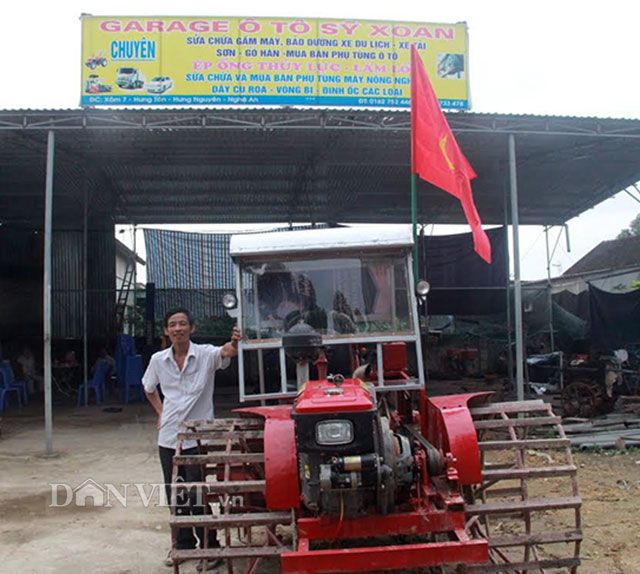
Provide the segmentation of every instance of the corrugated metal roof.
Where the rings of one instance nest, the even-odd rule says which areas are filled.
[[[116,114],[120,112],[157,113],[171,113],[177,111],[181,113],[226,113],[230,112],[247,113],[268,113],[279,111],[287,113],[296,112],[308,112],[345,113],[400,114],[409,115],[410,111],[406,108],[386,108],[374,107],[370,108],[362,107],[357,108],[339,107],[297,107],[268,106],[247,108],[247,107],[226,106],[214,108],[210,106],[188,107],[177,106],[149,107],[113,107],[101,106],[99,107],[69,108],[8,108],[0,109],[0,115],[11,114],[19,114],[82,113],[99,113]],[[444,111],[447,117],[461,116],[478,117],[493,117],[521,119],[548,119],[605,121],[612,120],[619,120],[627,122],[640,121],[640,117],[633,118],[629,117],[578,115],[571,116],[550,114],[508,113],[496,111],[487,111],[481,112],[465,110]]]
[[[90,193],[91,218],[122,223],[375,222],[400,224],[410,220],[409,112],[396,110],[191,108],[187,109],[115,109],[0,111],[0,212],[4,221],[39,227],[43,219],[44,173],[47,129],[56,129],[55,218],[64,225],[78,227],[82,220],[82,197],[85,181]],[[521,224],[558,224],[569,219],[640,179],[640,120],[469,113],[447,114],[461,147],[479,175],[472,185],[480,216],[485,224],[504,223],[504,197],[508,184],[507,134],[515,132]],[[464,223],[464,216],[457,200],[421,181],[417,205],[421,223]]]

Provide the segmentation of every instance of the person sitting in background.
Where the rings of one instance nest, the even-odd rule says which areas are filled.
[[[99,352],[98,356],[91,369],[91,375],[95,374],[99,365],[104,362],[109,365],[109,369],[107,372],[106,378],[113,374],[115,370],[115,359],[111,356],[110,356],[106,347],[102,347]]]
[[[35,358],[30,348],[24,347],[20,355],[16,358],[16,362],[19,366],[22,372],[21,375],[27,382],[27,390],[30,395],[43,391],[43,377],[37,372]]]
[[[64,366],[73,367],[78,366],[78,363],[75,351],[69,350],[64,353],[63,358],[60,364]]]

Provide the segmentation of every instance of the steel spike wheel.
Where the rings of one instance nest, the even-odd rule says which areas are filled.
[[[263,442],[264,419],[258,418],[230,418],[211,421],[187,421],[185,430],[179,434],[173,469],[171,511],[170,522],[173,546],[171,556],[174,562],[174,573],[179,573],[181,564],[188,560],[199,560],[202,571],[206,572],[206,562],[220,558],[225,561],[229,574],[236,572],[254,573],[261,559],[279,556],[282,552],[291,550],[291,526],[294,518],[291,512],[271,511],[266,508],[264,495],[265,491]],[[216,529],[221,546],[216,548],[206,547],[202,549],[178,550],[175,546],[178,528],[191,527],[204,527],[207,541],[207,529]],[[218,512],[199,516],[176,515],[176,495],[188,488],[200,488],[206,503],[219,505]],[[188,465],[201,466],[204,482],[186,483],[178,481],[178,467]],[[201,455],[180,455],[183,440],[197,440]],[[288,526],[288,541],[275,528],[279,525]]]
[[[468,491],[467,529],[475,536],[489,540],[491,564],[469,567],[468,572],[520,573],[525,572],[547,573],[566,572],[576,573],[580,561],[581,527],[581,501],[570,443],[565,434],[559,417],[555,416],[549,404],[538,400],[498,403],[471,409],[478,435],[483,469],[483,483]]]

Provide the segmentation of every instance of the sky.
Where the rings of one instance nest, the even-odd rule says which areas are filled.
[[[640,46],[637,29],[640,18],[640,3],[635,0],[613,0],[595,3],[571,0],[504,0],[429,2],[377,2],[324,0],[304,3],[282,0],[217,3],[184,0],[179,3],[159,1],[149,2],[112,0],[108,3],[89,0],[44,3],[26,0],[3,5],[0,21],[0,65],[3,80],[0,92],[0,109],[37,108],[77,108],[80,95],[80,14],[107,15],[139,15],[321,17],[452,23],[466,20],[469,31],[469,69],[473,112],[632,118],[640,119],[640,78],[637,61]],[[552,265],[552,275],[560,274],[602,241],[612,239],[640,212],[640,203],[622,192],[568,222],[572,250],[568,254],[564,240],[559,242]],[[520,233],[522,275],[525,280],[547,276],[544,235],[541,227],[523,226]],[[433,233],[451,232],[451,226],[437,226]],[[122,240],[132,236],[129,231],[119,235]]]

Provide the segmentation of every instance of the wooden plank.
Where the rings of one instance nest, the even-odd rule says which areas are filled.
[[[565,432],[569,433],[590,432],[597,432],[621,429],[626,430],[640,427],[640,418],[623,414],[615,418],[610,418],[602,420],[596,418],[592,421],[569,424],[564,424]]]
[[[555,425],[561,423],[561,418],[556,416],[551,417],[540,417],[518,418],[510,419],[506,420],[502,419],[494,419],[478,420],[474,421],[475,428],[479,430],[486,429],[499,429],[513,427],[526,427],[548,425]]]
[[[578,435],[591,434],[603,432],[626,430],[627,428],[623,423],[617,423],[609,426],[597,427],[591,424],[564,426],[564,430],[567,435]]]
[[[597,440],[581,442],[574,445],[572,445],[582,450],[587,450],[591,448],[601,448],[605,449],[612,448],[618,448],[618,446],[633,446],[635,447],[640,446],[640,438],[619,437],[615,439],[608,438]]]
[[[499,403],[494,403],[489,405],[470,409],[472,416],[491,415],[505,413],[509,414],[514,413],[537,412],[543,412],[548,411],[549,405],[541,400],[533,400],[529,401],[518,401]]]
[[[264,426],[264,418],[255,416],[257,417],[239,418],[217,418],[212,420],[192,419],[185,421],[184,425],[190,428],[206,426],[212,428],[219,428],[228,429],[233,426],[238,428]]]
[[[184,482],[174,483],[171,485],[172,491],[191,489],[200,489],[205,490],[207,494],[216,493],[237,493],[260,492],[264,492],[266,484],[264,480],[254,480],[252,481],[237,481],[195,482]]]
[[[248,440],[252,440],[263,439],[264,434],[263,431],[235,431],[231,432],[223,430],[212,430],[208,431],[190,431],[178,433],[178,440],[226,440],[230,439],[236,441],[242,438]]]
[[[171,558],[176,561],[210,559],[215,559],[220,558],[224,559],[245,558],[252,558],[278,556],[283,553],[292,551],[291,547],[283,546],[258,546],[254,547],[222,547],[203,549],[197,549],[181,550],[173,549],[171,552]]]
[[[577,468],[573,465],[562,465],[560,466],[536,467],[520,469],[516,468],[502,469],[488,469],[483,471],[483,480],[504,480],[517,479],[540,478],[544,478],[560,476],[572,475],[577,472]]]
[[[581,506],[581,497],[563,497],[561,498],[533,498],[521,501],[512,501],[485,503],[469,505],[465,505],[465,514],[470,515],[505,514],[510,514],[519,513],[525,511],[534,512],[532,511],[566,509],[577,508]]]
[[[217,432],[236,431],[241,431],[264,430],[264,424],[259,421],[251,423],[246,421],[235,424],[230,424],[226,425],[200,421],[197,421],[193,424],[185,423],[185,428],[180,430],[196,432],[202,431],[203,432],[213,431]]]
[[[575,435],[570,437],[571,445],[581,447],[585,445],[611,444],[612,443],[619,439],[634,443],[640,441],[640,434],[637,429],[631,429],[627,431],[616,431],[596,433],[588,435]]]
[[[217,528],[229,528],[259,526],[279,524],[291,524],[291,513],[287,512],[266,512],[262,513],[251,513],[200,515],[171,515],[169,524],[177,527],[194,526],[198,527],[205,526]]]
[[[605,419],[597,418],[592,421],[595,426],[598,426],[619,423],[617,422],[622,422],[626,424],[634,424],[640,423],[640,418],[635,416],[631,416],[625,413],[609,413]]]
[[[215,439],[217,440],[208,440],[200,445],[200,448],[208,452],[223,452],[227,450],[227,441]],[[251,450],[251,453],[263,453],[263,442],[258,440],[253,440],[249,442]],[[235,443],[232,447],[232,452],[242,446]]]
[[[480,449],[484,451],[493,450],[528,449],[567,448],[572,442],[568,439],[528,439],[526,440],[510,440],[488,441],[480,442],[479,445]]]
[[[469,573],[486,574],[490,573],[511,574],[522,574],[522,572],[540,572],[544,569],[561,568],[565,568],[569,569],[580,565],[580,558],[558,558],[556,559],[548,559],[535,561],[521,562],[516,562],[507,564],[501,563],[497,564],[475,565],[470,565],[466,567]]]
[[[173,460],[174,464],[183,465],[222,464],[241,464],[264,463],[264,453],[223,453],[218,453],[199,455],[178,455],[174,456]]]

